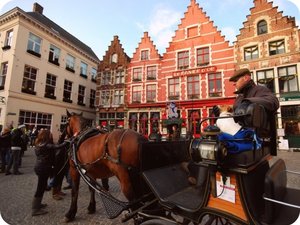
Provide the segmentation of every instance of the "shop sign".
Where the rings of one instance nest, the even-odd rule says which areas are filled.
[[[286,97],[280,97],[279,100],[282,101],[300,101],[300,96],[290,96]]]
[[[173,72],[173,76],[175,77],[179,77],[186,76],[194,74],[203,74],[211,72],[216,72],[216,66],[212,66],[203,68],[198,68],[187,70]]]

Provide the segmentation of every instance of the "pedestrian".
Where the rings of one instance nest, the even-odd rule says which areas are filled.
[[[47,182],[49,177],[52,172],[52,169],[54,165],[55,155],[57,150],[64,150],[64,148],[68,143],[65,142],[61,144],[53,144],[53,138],[52,133],[47,129],[41,129],[38,134],[35,144],[36,164],[35,162],[34,170],[38,178],[37,186],[32,203],[32,216],[42,215],[48,212],[43,209],[48,205],[41,203],[43,198],[44,193],[47,186]]]
[[[10,175],[11,174],[10,170],[12,166],[13,168],[13,174],[15,175],[19,175],[23,174],[23,173],[19,171],[19,166],[21,154],[21,150],[24,143],[22,136],[24,134],[26,126],[23,124],[21,125],[19,125],[17,129],[13,129],[11,133],[11,156],[7,167],[6,174],[6,175]]]
[[[37,136],[38,132],[37,126],[36,128],[35,126],[32,131],[30,133],[30,146],[34,146],[35,140]]]
[[[0,148],[1,156],[0,154],[1,160],[1,168],[0,172],[3,173],[6,171],[6,167],[8,163],[9,156],[11,149],[11,132],[9,128],[5,128],[2,132],[0,136]]]
[[[257,103],[261,105],[265,108],[266,112],[269,117],[268,119],[270,124],[269,131],[268,135],[270,139],[270,149],[277,149],[276,136],[276,123],[275,118],[276,112],[279,107],[279,102],[277,98],[271,90],[264,86],[256,85],[251,77],[251,73],[249,69],[244,68],[236,71],[233,76],[228,81],[232,82],[236,89],[234,93],[238,95],[237,96],[234,103],[233,108],[235,112],[239,111],[239,113],[243,112],[249,104],[253,103]],[[259,134],[262,133],[258,129]]]

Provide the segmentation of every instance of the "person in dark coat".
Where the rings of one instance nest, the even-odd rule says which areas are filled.
[[[6,166],[8,163],[8,161],[7,161],[9,158],[11,147],[11,133],[10,129],[6,128],[5,128],[0,136],[0,149],[1,155],[0,153],[1,161],[1,170],[0,172],[3,173],[6,171]]]
[[[279,107],[279,103],[278,99],[271,90],[266,87],[259,85],[255,84],[251,77],[251,72],[247,68],[237,70],[234,74],[229,80],[236,88],[235,94],[237,94],[237,97],[234,103],[233,108],[236,113],[237,108],[238,109],[246,108],[248,104],[254,103],[258,103],[264,107],[269,117],[270,126],[269,130],[270,144],[271,149],[277,149],[276,126],[276,122],[275,120],[276,112]]]
[[[54,164],[56,150],[61,149],[63,150],[68,143],[64,142],[61,144],[53,144],[53,138],[52,134],[49,130],[45,129],[41,129],[38,134],[35,144],[36,164],[35,162],[34,170],[38,178],[37,186],[32,203],[32,216],[42,215],[48,212],[43,209],[47,204],[41,204],[42,200],[45,190],[47,186],[47,182],[49,177],[52,172],[52,168]]]

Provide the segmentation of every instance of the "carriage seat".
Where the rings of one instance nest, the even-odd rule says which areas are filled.
[[[171,165],[159,168],[148,170],[143,172],[143,176],[146,181],[149,185],[151,189],[160,201],[162,205],[166,207],[171,209],[178,208],[185,211],[192,212],[196,211],[203,206],[207,188],[207,181],[208,173],[207,168],[201,166],[201,170],[199,173],[202,179],[198,179],[199,181],[197,185],[191,185],[188,181],[186,172],[183,169],[180,163],[179,164]]]
[[[299,215],[300,211],[300,190],[287,187],[287,172],[285,163],[281,158],[273,164],[267,173],[265,177],[264,192],[265,205],[265,209],[264,222],[268,224],[277,225],[284,225],[293,224],[297,219]],[[292,204],[289,206],[284,204]],[[290,206],[298,206],[298,208]]]

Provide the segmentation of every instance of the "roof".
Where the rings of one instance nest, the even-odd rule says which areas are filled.
[[[98,58],[91,48],[69,33],[44,15],[37,12],[26,12],[27,15],[33,18],[38,21],[61,37],[67,40],[78,48],[85,52],[93,58],[98,61],[100,60]]]

